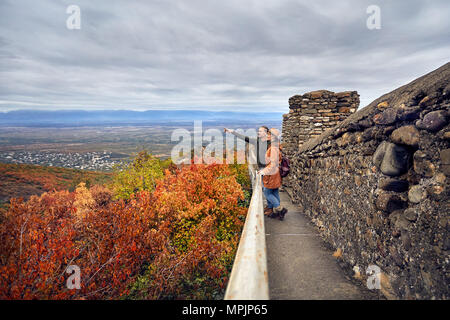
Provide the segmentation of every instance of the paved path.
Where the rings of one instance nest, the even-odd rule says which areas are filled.
[[[290,210],[283,221],[265,217],[265,224],[269,281],[269,291],[270,299],[297,299],[371,299],[371,294],[361,286],[355,284],[346,278],[331,251],[325,247],[323,242],[308,217],[299,211],[297,206],[292,203],[286,192],[280,192],[281,202]]]

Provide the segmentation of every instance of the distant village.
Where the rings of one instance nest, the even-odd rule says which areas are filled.
[[[120,160],[114,159],[112,157],[112,153],[104,151],[105,152],[68,153],[46,152],[33,152],[21,151],[19,152],[6,152],[0,153],[0,162],[22,164],[32,164],[46,166],[63,167],[68,168],[85,170],[108,171],[112,170],[114,165],[120,163]]]

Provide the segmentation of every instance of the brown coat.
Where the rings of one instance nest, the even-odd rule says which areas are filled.
[[[267,151],[265,156],[265,160],[268,165],[260,172],[264,175],[263,178],[263,183],[265,188],[272,189],[278,189],[281,185],[281,176],[279,170],[279,165],[281,161],[281,154],[279,150],[279,145],[272,145]]]

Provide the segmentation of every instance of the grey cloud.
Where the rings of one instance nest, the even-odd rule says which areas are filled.
[[[230,109],[287,111],[287,98],[292,95],[318,89],[340,90],[358,90],[361,95],[361,106],[365,105],[380,95],[446,63],[450,55],[449,30],[450,3],[446,1],[370,1],[366,0],[320,1],[269,0],[229,1],[200,0],[180,1],[159,0],[149,1],[43,1],[5,0],[0,3],[0,111],[17,108],[113,108],[148,109],[153,108]],[[81,9],[81,30],[67,30],[65,26],[67,5],[77,3]],[[367,30],[366,25],[366,7],[372,4],[380,5],[382,26],[381,30]]]

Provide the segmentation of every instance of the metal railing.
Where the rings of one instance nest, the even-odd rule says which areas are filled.
[[[253,165],[249,165],[249,171],[252,182],[252,196],[243,230],[225,295],[225,300],[269,300],[266,246],[264,219],[262,185],[261,176],[256,174],[256,169]]]

